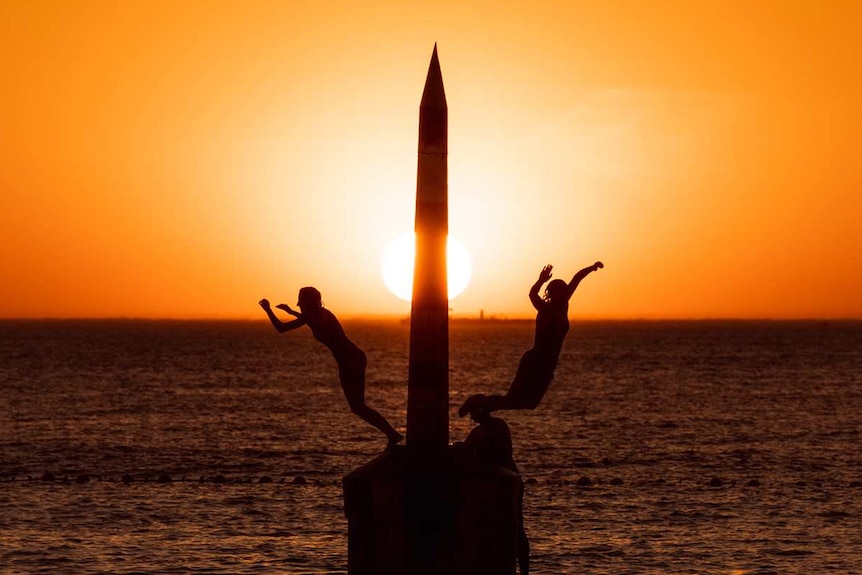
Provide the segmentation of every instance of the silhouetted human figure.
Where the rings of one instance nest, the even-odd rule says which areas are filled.
[[[386,435],[390,447],[403,439],[403,435],[394,429],[388,421],[378,412],[365,403],[365,375],[367,363],[366,353],[348,338],[342,326],[334,314],[323,306],[320,292],[315,287],[302,287],[299,292],[297,305],[301,312],[297,312],[285,304],[280,304],[276,307],[297,318],[286,323],[279,320],[271,308],[270,303],[267,299],[262,299],[259,303],[278,332],[283,333],[307,325],[311,329],[313,336],[331,351],[337,363],[340,382],[351,411]]]
[[[590,266],[582,269],[576,273],[568,284],[564,280],[556,279],[547,284],[544,298],[539,296],[540,287],[551,278],[552,266],[548,265],[542,269],[537,280],[531,288],[529,294],[530,300],[537,312],[535,333],[533,347],[523,354],[515,376],[505,396],[477,394],[469,397],[459,409],[459,416],[463,417],[468,412],[478,409],[498,410],[503,409],[535,409],[540,403],[552,380],[565,337],[569,329],[568,312],[569,300],[581,281],[589,274],[604,267],[600,261]]]
[[[514,461],[511,434],[507,423],[502,419],[492,416],[490,411],[485,409],[476,409],[471,411],[471,417],[478,425],[468,435],[462,446],[473,450],[480,459],[492,465],[498,465],[519,473],[518,469]],[[529,558],[530,548],[523,521],[523,506],[524,484],[521,480],[519,498],[518,523],[517,558],[521,575],[529,575]]]

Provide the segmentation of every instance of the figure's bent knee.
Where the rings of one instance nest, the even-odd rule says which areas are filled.
[[[349,404],[350,409],[353,414],[361,416],[369,412],[370,408],[364,402],[354,401],[350,401]]]
[[[525,409],[532,410],[537,408],[541,402],[542,397],[531,397],[526,399],[524,403]]]

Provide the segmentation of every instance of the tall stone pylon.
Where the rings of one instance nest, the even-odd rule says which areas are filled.
[[[448,229],[447,148],[447,103],[435,44],[420,106],[415,226],[416,246],[408,376],[407,446],[393,446],[343,478],[344,504],[348,525],[348,575],[514,575],[520,510],[520,477],[509,469],[487,463],[463,446],[448,445],[448,303],[446,269],[446,244]]]
[[[408,384],[407,445],[410,450],[441,450],[448,444],[448,306],[446,249],[448,230],[448,171],[447,166],[448,110],[436,45],[435,44],[420,104],[415,222],[416,245],[410,331],[410,342]]]

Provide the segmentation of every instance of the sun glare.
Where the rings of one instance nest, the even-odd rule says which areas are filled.
[[[413,273],[415,254],[415,234],[411,232],[403,234],[389,244],[383,256],[381,263],[381,274],[386,287],[394,294],[401,299],[409,302],[412,298]],[[472,273],[472,267],[470,257],[464,245],[457,239],[450,236],[447,239],[447,265],[448,297],[450,301],[463,292],[469,283]]]

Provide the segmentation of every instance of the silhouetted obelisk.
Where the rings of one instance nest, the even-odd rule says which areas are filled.
[[[448,306],[446,268],[446,243],[448,226],[447,151],[447,106],[435,44],[420,106],[419,139],[415,221],[416,247],[408,377],[407,447],[395,446],[344,477],[344,503],[348,526],[348,574],[353,575],[514,575],[520,503],[520,476],[505,467],[488,464],[466,448],[448,445]]]
[[[407,442],[408,448],[422,450],[444,448],[448,443],[448,308],[446,246],[448,230],[447,118],[448,112],[441,71],[435,44],[420,105],[415,223],[416,245],[411,318],[408,387]]]

